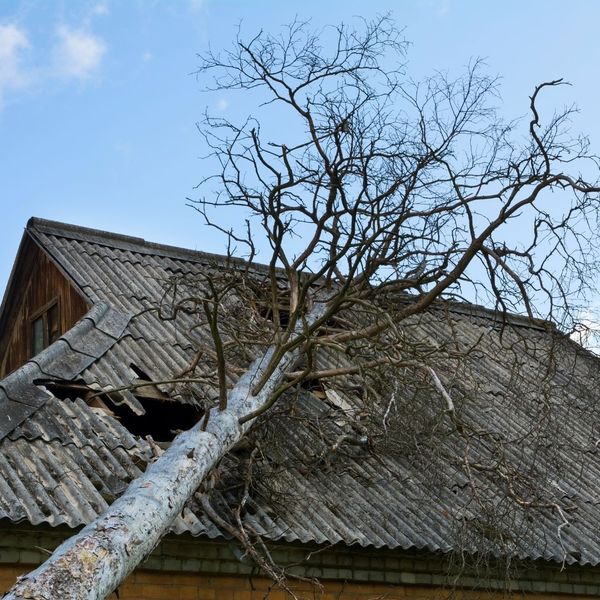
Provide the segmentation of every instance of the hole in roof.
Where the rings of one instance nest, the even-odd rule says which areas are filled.
[[[321,399],[327,399],[327,393],[321,379],[311,378],[306,378],[300,383],[300,387],[305,390],[311,393],[317,397]]]
[[[272,305],[268,303],[264,304],[260,304],[258,307],[258,311],[261,317],[274,323],[274,313]],[[278,309],[279,317],[279,321],[280,327],[284,329],[288,326],[290,319],[290,313],[288,309],[279,305]]]
[[[274,322],[275,313],[271,288],[271,284],[265,279],[255,290],[256,295],[255,299],[256,303],[256,309],[260,316],[265,319]],[[283,328],[287,328],[290,320],[290,312],[289,308],[290,302],[290,293],[286,283],[282,280],[278,284],[277,294],[275,299],[277,311],[279,315],[279,325]]]
[[[172,400],[149,381],[148,385],[132,389],[132,393],[143,408],[143,414],[137,414],[121,395],[110,391],[100,393],[82,380],[73,381],[45,380],[34,380],[35,385],[43,385],[57,398],[65,401],[70,400],[83,399],[90,407],[100,409],[117,420],[133,435],[144,438],[150,435],[156,442],[171,442],[179,432],[189,429],[203,417],[204,411],[193,405]],[[142,383],[149,380],[140,378]],[[144,374],[141,370],[137,369],[140,374]]]
[[[340,315],[338,314],[334,314],[325,322],[324,328],[330,330],[341,330],[345,331],[354,327],[352,323]]]
[[[152,381],[152,379],[147,373],[134,363],[130,363],[130,367],[135,374],[141,379],[147,381]]]
[[[192,404],[172,399],[154,383],[152,377],[136,364],[130,362],[130,368],[139,377],[132,382],[134,386],[131,391],[144,409],[145,414],[131,418],[130,413],[117,414],[121,421],[132,434],[143,437],[150,435],[155,441],[164,442],[171,442],[177,434],[190,428],[202,418],[204,411]]]
[[[141,437],[151,436],[157,442],[171,442],[179,432],[189,429],[201,419],[205,412],[190,404],[186,404],[175,401],[136,396],[145,410],[145,415],[136,415],[125,405],[115,406],[114,410],[115,416],[128,431],[134,435]]]
[[[93,389],[82,379],[69,381],[70,380],[59,380],[40,379],[32,381],[36,385],[43,386],[52,393],[54,397],[63,400],[67,400],[74,401],[78,399],[84,400],[90,407],[99,409],[111,416],[114,416],[114,412],[108,407],[105,401],[109,399],[107,395],[96,396],[97,391]]]
[[[91,391],[89,386],[82,380],[75,380],[71,381],[63,380],[36,379],[33,381],[34,385],[43,386],[49,390],[56,398],[63,400],[74,400],[78,398],[84,399]]]

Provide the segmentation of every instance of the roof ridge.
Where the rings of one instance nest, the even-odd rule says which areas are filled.
[[[131,317],[116,309],[106,302],[99,302],[67,332],[40,353],[0,381],[0,407],[6,418],[0,421],[0,441],[4,438],[26,419],[44,405],[53,396],[34,383],[38,379],[57,377],[61,379],[72,379],[104,354],[121,336]]]
[[[229,258],[222,255],[171,245],[149,242],[143,238],[33,217],[28,220],[26,230],[34,235],[40,233],[73,239],[131,251],[142,254],[156,255],[183,260],[202,263],[222,264],[229,259],[234,264],[246,266],[247,262],[240,258],[234,257]],[[449,299],[440,299],[428,308],[436,310],[450,310],[455,313],[486,318],[496,322],[540,330],[556,330],[556,326],[549,321],[542,319],[532,319],[527,316],[503,311],[468,302]],[[267,272],[269,266],[258,263],[252,263],[253,270]],[[43,240],[36,236],[39,242],[45,247]],[[406,300],[410,299],[410,295],[406,294]]]
[[[209,262],[223,263],[228,258],[223,255],[166,244],[150,242],[140,237],[123,234],[34,217],[30,217],[25,230],[33,233],[37,232],[104,245],[109,247],[129,250],[144,254],[152,254],[204,263]],[[235,262],[246,263],[242,259],[234,257],[228,259]],[[252,265],[260,269],[267,267],[258,263]]]
[[[501,324],[507,324],[543,331],[557,331],[556,325],[550,321],[540,318],[530,318],[530,316],[507,312],[464,301],[464,302],[448,299],[441,299],[430,306],[431,309],[443,311],[447,309],[455,313],[476,317],[485,318]]]

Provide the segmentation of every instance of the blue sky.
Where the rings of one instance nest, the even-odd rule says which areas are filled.
[[[247,113],[242,97],[202,93],[202,85],[193,74],[198,62],[196,54],[209,47],[225,47],[230,43],[241,20],[244,31],[272,30],[296,17],[312,19],[316,27],[360,16],[368,17],[391,11],[412,44],[408,56],[408,70],[416,79],[437,69],[457,71],[475,57],[485,57],[490,73],[502,75],[502,113],[509,118],[525,114],[534,83],[563,76],[574,85],[554,92],[550,102],[559,108],[565,103],[576,102],[582,110],[573,127],[588,134],[596,151],[600,153],[600,116],[598,68],[600,61],[600,43],[596,30],[600,17],[600,3],[590,0],[553,1],[397,0],[343,0],[291,2],[224,0],[110,0],[84,1],[0,0],[0,286],[3,290],[26,221],[32,215],[140,236],[149,240],[220,252],[220,242],[202,226],[200,217],[186,205],[186,197],[195,197],[194,187],[204,175],[202,140],[195,127],[206,107],[234,119]]]

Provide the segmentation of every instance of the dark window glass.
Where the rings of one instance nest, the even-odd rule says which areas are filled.
[[[31,322],[31,355],[34,356],[38,354],[45,348],[58,339],[61,335],[59,306],[57,301]]]
[[[32,326],[32,355],[34,356],[41,352],[45,348],[44,331],[44,320],[42,316],[33,321]]]
[[[50,345],[60,337],[60,330],[59,319],[58,304],[54,304],[47,312],[47,324],[48,340],[47,344]]]

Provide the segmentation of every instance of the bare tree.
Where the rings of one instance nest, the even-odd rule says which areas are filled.
[[[532,91],[529,122],[503,122],[496,113],[497,80],[484,74],[482,64],[475,62],[456,80],[439,73],[418,84],[404,74],[405,40],[386,16],[353,29],[342,25],[315,32],[308,23],[294,22],[277,37],[263,32],[248,40],[239,36],[228,53],[202,55],[199,75],[211,78],[210,90],[243,92],[277,117],[277,128],[252,118],[241,124],[206,115],[202,130],[217,172],[201,182],[206,197],[193,203],[208,224],[226,234],[230,267],[195,280],[173,279],[160,314],[173,319],[179,310],[196,315],[212,340],[186,373],[174,374],[173,385],[192,378],[200,357],[214,367],[208,384],[218,390],[218,402],[197,426],[179,435],[169,449],[100,518],[62,545],[46,563],[20,581],[7,598],[67,598],[102,598],[112,591],[154,547],[212,468],[263,413],[302,382],[353,376],[373,387],[384,402],[371,410],[372,429],[340,434],[328,448],[363,444],[392,425],[392,414],[411,406],[398,398],[408,390],[385,387],[402,369],[411,373],[413,405],[421,396],[418,386],[426,385],[442,398],[451,425],[480,458],[465,462],[467,470],[494,468],[516,502],[554,508],[549,501],[528,499],[523,482],[501,461],[489,457],[492,436],[470,424],[456,412],[456,401],[430,357],[441,349],[426,346],[410,336],[405,325],[443,298],[481,300],[502,311],[524,311],[530,319],[550,319],[569,331],[577,321],[578,298],[593,284],[598,210],[597,159],[588,153],[586,138],[570,135],[568,108],[545,120],[538,112],[538,97],[563,83],[559,80],[542,83]],[[269,247],[266,269],[251,264],[263,239]],[[240,231],[226,226],[226,208],[246,218]],[[336,366],[324,368],[318,358],[323,351],[341,357]],[[283,576],[258,553],[256,561],[276,578]],[[205,511],[221,521],[204,497]],[[230,319],[234,307],[247,318]]]

